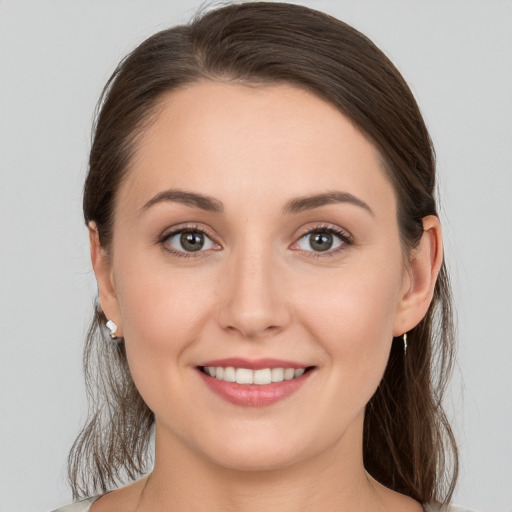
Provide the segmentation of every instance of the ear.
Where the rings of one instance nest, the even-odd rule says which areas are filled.
[[[408,275],[404,282],[401,298],[399,302],[395,319],[393,336],[400,336],[415,327],[423,318],[427,312],[433,297],[435,284],[443,261],[442,231],[438,217],[432,215],[423,218],[423,234],[417,247],[411,252],[408,267]]]
[[[90,249],[91,259],[98,286],[100,304],[103,311],[108,320],[111,320],[119,327],[115,335],[122,338],[122,332],[121,317],[112,272],[111,261],[105,249],[101,246],[97,227],[94,222],[90,222],[88,226],[89,231]]]

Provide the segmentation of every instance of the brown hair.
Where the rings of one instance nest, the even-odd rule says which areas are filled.
[[[147,39],[120,63],[103,91],[90,156],[89,172],[85,184],[83,208],[86,223],[95,221],[102,246],[108,250],[112,236],[112,221],[117,191],[145,126],[156,110],[163,94],[199,80],[237,81],[249,84],[263,85],[286,82],[306,89],[334,105],[357,126],[379,149],[385,170],[395,189],[398,201],[398,220],[404,251],[415,247],[423,233],[422,218],[428,215],[436,215],[435,190],[435,161],[432,143],[413,95],[394,65],[369,39],[345,23],[309,8],[289,4],[261,2],[227,6],[202,14],[189,24],[162,31]],[[453,357],[453,330],[449,281],[444,263],[436,285],[433,301],[424,319],[408,333],[409,347],[405,358],[400,343],[394,343],[382,382],[366,408],[364,431],[364,461],[367,471],[380,482],[423,503],[432,501],[449,502],[457,475],[457,450],[451,430],[442,408],[442,398]],[[84,358],[90,405],[89,417],[69,455],[69,475],[75,497],[104,491],[144,472],[150,463],[150,439],[155,418],[139,395],[130,376],[123,345],[110,343],[104,327],[105,316],[97,305],[95,316],[88,335]]]

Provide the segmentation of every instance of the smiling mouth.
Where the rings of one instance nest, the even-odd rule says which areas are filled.
[[[253,369],[217,366],[200,366],[199,370],[206,375],[220,381],[245,385],[265,385],[297,379],[307,372],[315,367],[291,368],[280,367],[274,368],[265,368],[253,370]]]

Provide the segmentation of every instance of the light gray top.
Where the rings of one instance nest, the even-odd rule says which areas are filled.
[[[91,498],[68,505],[53,511],[54,512],[89,512],[92,505],[100,496]],[[450,506],[444,509],[439,508],[438,506],[432,505],[425,505],[424,507],[426,512],[472,512],[468,509],[462,508],[454,506]]]
[[[425,512],[472,512],[471,510],[451,505],[445,508],[440,508],[439,506],[435,505],[431,505],[425,504],[427,505],[424,505]]]
[[[92,498],[86,499],[60,508],[53,511],[54,512],[89,512],[91,505],[101,496],[97,496]]]

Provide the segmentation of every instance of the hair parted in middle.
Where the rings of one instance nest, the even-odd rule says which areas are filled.
[[[422,217],[437,214],[435,198],[435,159],[431,140],[414,97],[396,67],[367,37],[343,22],[312,9],[291,4],[271,2],[246,2],[201,13],[189,24],[164,30],[148,38],[121,62],[106,85],[99,104],[84,193],[83,209],[86,224],[95,222],[103,250],[109,252],[117,192],[130,167],[131,160],[162,99],[173,91],[201,81],[236,82],[258,87],[284,83],[307,90],[340,109],[379,150],[383,171],[394,187],[398,206],[398,222],[404,254],[416,247],[423,233]],[[429,311],[423,320],[408,333],[407,358],[400,342],[393,345],[383,380],[366,408],[364,431],[364,461],[367,471],[382,484],[422,502],[449,502],[457,475],[457,449],[441,403],[453,355],[453,330],[449,280],[443,263]],[[75,497],[103,492],[146,471],[151,462],[148,456],[154,416],[141,398],[131,378],[123,343],[109,344],[105,316],[97,304],[85,347],[84,361],[91,413],[69,456],[69,475]]]

